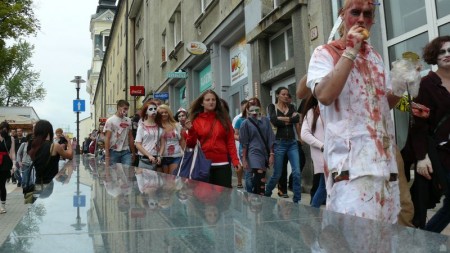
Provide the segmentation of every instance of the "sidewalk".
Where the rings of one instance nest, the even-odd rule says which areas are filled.
[[[0,214],[0,245],[2,245],[9,235],[13,230],[26,212],[28,208],[28,205],[25,205],[22,190],[22,188],[16,186],[16,184],[6,183],[6,188],[8,193],[7,197],[6,206],[7,213],[4,214]]]

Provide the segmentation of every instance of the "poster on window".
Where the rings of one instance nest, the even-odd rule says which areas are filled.
[[[246,42],[245,38],[242,38],[237,44],[230,48],[230,58],[231,80],[231,86],[242,80],[248,77],[247,67],[247,61]]]

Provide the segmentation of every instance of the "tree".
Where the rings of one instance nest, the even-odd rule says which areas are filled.
[[[32,0],[0,0],[0,72],[0,78],[7,74],[7,69],[4,64],[9,65],[14,57],[8,49],[6,45],[6,40],[16,40],[24,36],[35,35],[40,28],[39,22],[35,17],[32,7]]]
[[[13,39],[17,39],[23,36],[32,35],[36,33],[40,27],[38,22],[34,15],[32,7],[32,0],[0,0],[0,40]]]
[[[34,48],[35,47],[26,42],[19,41],[19,43],[5,50],[5,57],[10,60],[10,65],[4,66],[6,69],[6,73],[4,77],[0,77],[0,106],[27,106],[33,101],[39,101],[44,99],[46,92],[39,80],[40,74],[32,69],[33,65],[30,61]]]

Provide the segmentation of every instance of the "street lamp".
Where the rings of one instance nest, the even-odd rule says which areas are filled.
[[[80,144],[79,131],[79,115],[80,111],[79,110],[75,113],[77,114],[77,118],[76,122],[77,126],[77,137],[76,150],[76,154],[80,154],[80,149],[79,142]],[[87,82],[80,77],[82,76],[75,76],[75,79],[70,82],[76,83],[77,98],[75,99],[79,100],[79,97],[80,83],[84,83]]]

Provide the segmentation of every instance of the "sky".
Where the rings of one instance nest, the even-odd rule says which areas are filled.
[[[76,133],[76,115],[73,111],[73,101],[76,97],[76,84],[70,82],[77,75],[87,81],[87,71],[91,68],[92,52],[92,42],[89,29],[91,15],[95,14],[98,4],[98,0],[34,0],[34,10],[36,17],[40,22],[41,28],[36,37],[29,38],[28,41],[35,46],[34,54],[31,60],[35,70],[40,72],[40,80],[48,93],[42,102],[35,102],[31,103],[40,119],[45,119],[51,122],[54,129],[61,127],[66,132]],[[86,100],[86,112],[80,113],[80,120],[90,116],[89,107],[89,96],[86,91],[86,82],[80,87],[80,99]]]

